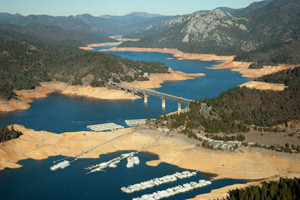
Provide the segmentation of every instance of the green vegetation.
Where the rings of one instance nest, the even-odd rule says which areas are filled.
[[[15,131],[13,125],[10,130],[9,128],[5,126],[1,126],[3,127],[0,130],[0,142],[3,142],[13,139],[20,137],[22,134],[23,136],[22,132],[18,131]]]
[[[291,145],[287,143],[283,146],[281,145],[275,144],[277,145],[264,145],[256,143],[249,146],[254,147],[262,148],[275,151],[289,153],[300,153],[300,146],[298,145],[291,144],[293,145]]]
[[[282,71],[272,75],[267,76],[260,78],[263,80],[273,80],[273,82],[284,83],[289,87],[285,90],[280,92],[271,90],[263,91],[242,87],[244,88],[234,88],[222,93],[219,97],[201,100],[190,104],[190,110],[187,112],[166,117],[167,116],[160,117],[157,121],[157,126],[166,126],[171,129],[203,130],[208,133],[213,133],[222,132],[226,133],[249,132],[249,125],[253,124],[257,126],[268,127],[286,123],[286,122],[300,119],[300,109],[299,105],[300,99],[300,80],[299,73],[300,67],[293,70]],[[211,109],[210,114],[213,118],[206,117],[202,114],[201,103],[206,103]]]
[[[169,48],[176,48],[184,52],[195,53],[211,53],[221,55],[237,55],[234,60],[239,61],[255,62],[251,65],[251,69],[261,68],[264,65],[274,65],[282,63],[293,64],[300,64],[300,44],[299,25],[300,17],[299,13],[300,7],[300,0],[273,0],[268,2],[260,2],[251,4],[249,7],[233,11],[232,14],[239,18],[234,18],[224,13],[220,18],[216,15],[212,15],[208,18],[209,13],[201,15],[201,17],[197,17],[198,13],[183,17],[167,23],[162,27],[155,27],[150,30],[158,30],[154,35],[146,37],[137,42],[124,42],[121,46]],[[227,24],[230,20],[231,27]],[[211,23],[212,17],[215,23]],[[207,27],[201,29],[196,27]],[[241,26],[234,26],[239,23]],[[193,30],[191,34],[188,30]]]
[[[15,97],[14,89],[18,90],[23,89],[32,89],[39,85],[40,82],[45,82],[55,80],[66,82],[76,85],[82,85],[84,82],[93,86],[103,86],[107,83],[109,79],[114,77],[119,80],[124,77],[128,81],[138,80],[143,78],[144,73],[168,73],[168,68],[164,63],[156,62],[132,61],[127,59],[123,59],[119,56],[97,52],[91,52],[80,50],[77,48],[64,45],[54,45],[28,40],[23,40],[19,38],[12,40],[11,38],[7,40],[0,40],[0,98],[5,99],[9,99]]]
[[[287,90],[295,90],[295,91],[299,90],[300,86],[300,67],[295,67],[297,68],[281,71],[273,74],[267,75],[266,75],[255,80],[260,81],[261,81],[269,83],[283,83],[288,87]]]
[[[241,134],[229,136],[222,136],[224,137],[220,136],[211,134],[209,135],[210,134],[206,134],[204,135],[208,138],[210,138],[214,140],[221,140],[225,142],[230,141],[241,141],[241,142],[245,140],[245,136]]]
[[[300,179],[294,178],[295,179],[281,178],[280,179],[279,181],[265,182],[263,182],[261,186],[251,186],[241,189],[230,190],[228,195],[225,200],[253,200],[251,199],[260,200],[278,200],[276,199],[285,200],[296,200],[300,199]]]
[[[239,54],[239,55],[234,58],[235,61],[240,61],[253,62],[256,63],[248,68],[253,69],[260,68],[264,65],[276,65],[281,63],[290,64],[299,64],[300,62],[300,56],[298,52],[300,51],[300,40],[298,39],[296,40],[292,39],[288,42],[280,42],[276,44],[272,45],[266,45],[262,47],[252,51]]]
[[[84,46],[87,44],[94,43],[111,42],[116,41],[107,37],[97,35],[89,33],[72,30],[66,30],[62,28],[54,26],[48,26],[40,24],[31,24],[24,26],[25,25],[20,26],[16,26],[8,24],[0,24],[0,31],[1,35],[0,38],[5,39],[11,38],[15,39],[17,34],[20,39],[24,39],[31,40],[39,42],[46,42],[49,44],[60,44],[68,45],[76,47],[80,46]]]

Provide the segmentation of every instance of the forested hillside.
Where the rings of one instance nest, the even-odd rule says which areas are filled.
[[[300,199],[300,179],[294,178],[295,179],[281,178],[280,179],[279,181],[265,182],[263,182],[261,186],[250,186],[246,188],[233,190],[229,191],[229,195],[227,196],[226,200],[246,200],[250,199],[261,200],[278,200],[276,199],[285,200],[296,200]]]
[[[77,47],[73,47],[60,45],[52,45],[29,40],[23,40],[19,38],[21,34],[9,34],[10,40],[0,40],[0,97],[3,99],[9,99],[15,96],[13,90],[28,89],[34,89],[40,82],[55,80],[66,82],[76,85],[87,84],[94,86],[104,86],[111,77],[116,81],[122,80],[122,81],[145,80],[148,78],[143,73],[168,73],[168,68],[164,63],[154,62],[132,61],[127,59],[123,59],[119,56],[97,52],[90,52],[78,49]],[[10,39],[14,36],[16,36],[15,40]]]
[[[10,35],[18,33],[21,35],[18,37],[23,37],[22,39],[36,40],[40,39],[40,42],[44,42],[62,44],[66,44],[74,46],[83,46],[87,44],[94,43],[111,42],[116,41],[110,38],[89,33],[71,30],[66,30],[59,27],[54,26],[50,26],[39,24],[32,24],[24,26],[18,26],[7,24],[0,24],[0,28],[1,34],[0,38],[11,37]],[[13,36],[12,39],[16,39]]]
[[[185,52],[200,53],[211,53],[221,55],[237,55],[235,61],[245,61],[254,62],[259,68],[263,65],[273,65],[281,63],[296,64],[300,64],[300,58],[299,54],[300,46],[299,38],[300,24],[300,17],[299,13],[300,7],[300,1],[296,0],[271,0],[251,4],[248,8],[234,10],[223,8],[209,12],[200,12],[175,19],[163,24],[163,27],[153,27],[144,33],[154,32],[154,35],[144,38],[137,42],[126,42],[120,46],[141,47],[176,48]],[[232,13],[223,12],[225,9]]]
[[[187,130],[199,130],[203,129],[207,132],[211,133],[224,132],[228,133],[241,132],[245,132],[249,131],[248,126],[253,124],[257,126],[272,126],[285,123],[292,120],[300,120],[300,109],[299,105],[300,99],[300,80],[299,73],[300,67],[296,67],[294,70],[282,71],[275,74],[263,77],[257,80],[266,80],[270,82],[284,83],[289,87],[283,91],[272,91],[270,90],[264,91],[246,88],[234,88],[222,93],[219,97],[201,100],[190,104],[190,111],[177,115],[173,115],[166,117],[162,117],[156,122],[161,125],[163,121],[167,120],[167,126],[172,129],[179,128],[183,128]],[[211,109],[209,112],[211,117],[204,116],[201,110],[201,103],[206,103]]]

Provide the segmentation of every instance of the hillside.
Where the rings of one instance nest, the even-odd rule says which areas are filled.
[[[258,44],[256,42],[252,41],[248,34],[248,30],[246,26],[247,20],[243,18],[236,18],[231,15],[220,10],[215,10],[208,13],[195,13],[186,17],[182,17],[169,21],[165,26],[170,27],[158,35],[142,39],[138,42],[125,42],[121,46],[155,47],[164,48],[177,48],[182,51],[196,53],[213,53],[225,55],[237,54],[243,51],[248,51],[252,49],[255,49]]]
[[[244,88],[234,88],[224,92],[218,97],[202,100],[189,104],[190,111],[177,115],[173,115],[159,119],[157,123],[161,124],[164,120],[168,121],[167,126],[172,129],[181,128],[185,127],[186,130],[205,130],[205,132],[212,133],[224,132],[228,133],[245,132],[249,131],[248,126],[253,124],[256,126],[268,127],[289,122],[290,121],[300,119],[300,109],[299,105],[300,99],[300,77],[299,75],[300,67],[298,67],[293,70],[283,71],[261,78],[257,80],[267,80],[268,82],[285,83],[289,88],[281,92],[268,90],[262,91],[254,89]],[[203,114],[201,103],[206,103],[211,109],[208,116]]]
[[[168,68],[164,63],[154,62],[132,61],[115,55],[96,52],[95,53],[81,50],[74,47],[58,45],[51,45],[47,43],[41,43],[29,40],[13,40],[10,38],[10,40],[0,40],[0,98],[5,99],[9,99],[15,96],[14,90],[27,89],[34,89],[40,82],[47,81],[56,80],[70,83],[74,85],[80,85],[85,84],[93,86],[104,86],[111,78],[115,81],[121,81],[146,80],[147,78],[143,73],[167,73]],[[10,34],[10,37],[14,37],[14,34]],[[15,34],[19,37],[21,34]]]
[[[39,39],[43,41],[47,40],[49,43],[53,43],[68,44],[76,46],[86,45],[87,44],[92,43],[113,42],[114,40],[107,37],[100,36],[88,33],[80,32],[81,31],[67,30],[53,26],[49,26],[38,24],[32,24],[24,26],[16,26],[8,24],[0,25],[0,30],[2,33],[0,37],[2,38],[5,37],[9,38],[12,31],[13,32],[21,34],[20,38],[23,37],[22,39]]]
[[[126,42],[120,46],[137,47],[141,47],[176,48],[185,52],[210,53],[222,55],[237,55],[236,61],[247,61],[256,62],[262,64],[271,64],[284,63],[299,64],[299,45],[300,17],[299,13],[300,7],[300,2],[296,0],[273,0],[271,1],[265,1],[254,3],[243,9],[233,10],[229,10],[232,14],[222,11],[229,9],[224,8],[215,10],[210,12],[199,12],[183,17],[171,20],[162,27],[163,32],[152,32],[157,35],[152,35],[137,42]],[[153,30],[159,27],[152,27]]]
[[[300,33],[299,35],[300,27],[300,17],[299,13],[300,7],[300,2],[296,0],[274,0],[266,6],[247,15],[250,20],[247,26],[250,27],[250,33],[262,43],[258,49],[236,56],[235,60],[240,61],[250,61],[258,63],[258,65],[270,65],[280,63],[299,64],[300,60],[299,49],[300,51]]]
[[[139,12],[121,16],[113,16],[107,15],[97,16],[93,16],[89,14],[84,14],[73,16],[58,16],[58,17],[46,15],[35,15],[23,16],[18,14],[14,15],[7,13],[0,13],[0,24],[9,24],[19,26],[28,26],[34,24],[34,25],[38,24],[48,26],[53,26],[61,28],[65,30],[73,30],[91,34],[103,36],[120,35],[125,35],[136,32],[137,30],[146,28],[151,25],[158,25],[167,20],[173,18],[171,17],[158,15],[147,13],[137,13]]]

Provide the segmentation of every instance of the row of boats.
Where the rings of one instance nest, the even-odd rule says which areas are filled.
[[[103,162],[99,164],[89,166],[84,169],[89,170],[91,171],[87,173],[87,174],[96,172],[101,171],[108,167],[111,168],[116,168],[120,161],[127,158],[127,167],[129,168],[139,164],[139,159],[137,156],[133,156],[138,153],[136,152],[129,152],[131,153],[121,154],[120,156],[106,162]]]
[[[169,188],[165,190],[158,191],[151,194],[146,194],[141,196],[141,197],[134,198],[131,200],[157,200],[170,197],[178,194],[188,192],[195,189],[207,186],[208,185],[212,184],[211,181],[201,180],[198,181],[200,182],[193,182],[187,183],[173,187]]]
[[[126,167],[129,168],[135,167],[133,166],[135,165],[139,165],[140,162],[138,157],[136,156],[129,156],[127,159],[127,163]]]
[[[70,162],[68,160],[64,160],[64,161],[58,163],[50,167],[51,172],[52,171],[56,171],[58,169],[63,169],[69,166],[70,166]]]
[[[163,177],[151,179],[146,181],[131,185],[130,185],[126,187],[122,187],[121,189],[124,193],[128,193],[128,194],[136,192],[150,188],[164,184],[177,181],[177,179],[182,179],[189,178],[193,176],[196,176],[197,172],[185,171],[181,172],[177,172],[173,174],[164,176]]]

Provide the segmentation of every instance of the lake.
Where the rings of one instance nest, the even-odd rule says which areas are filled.
[[[199,172],[197,176],[132,194],[126,194],[120,191],[121,187],[184,170],[169,164],[163,163],[156,167],[146,166],[145,161],[157,159],[157,155],[142,152],[138,154],[141,161],[140,165],[130,169],[125,168],[126,161],[121,162],[117,168],[87,175],[84,167],[105,161],[117,156],[123,152],[115,152],[110,154],[103,155],[98,159],[79,159],[68,168],[52,172],[49,168],[54,160],[60,159],[60,156],[54,157],[39,161],[30,159],[19,162],[24,166],[18,169],[6,169],[0,171],[0,187],[1,199],[35,199],[39,200],[66,199],[83,200],[81,199],[122,200],[130,199],[188,182],[201,179],[211,180],[212,175]],[[177,102],[166,101],[166,110],[161,108],[161,99],[154,97],[148,97],[148,104],[144,104],[143,99],[131,100],[103,100],[72,96],[67,96],[56,93],[52,93],[46,98],[34,100],[29,109],[7,113],[0,112],[0,125],[20,124],[35,130],[44,130],[57,133],[72,131],[87,131],[86,125],[113,122],[121,125],[125,125],[124,119],[156,118],[162,114],[177,111]],[[207,75],[190,80],[163,83],[161,88],[155,89],[158,91],[194,100],[218,96],[222,92],[250,80],[242,77],[239,73],[228,70],[214,70],[208,68],[218,62],[212,61],[182,60],[173,59],[171,54],[139,52],[110,52],[129,59],[151,61],[160,61],[165,63],[174,70],[182,71],[188,73],[203,73]],[[169,199],[182,199],[191,198],[198,194],[210,192],[211,190],[238,183],[246,183],[242,180],[225,179],[213,181],[212,185],[168,198]],[[105,47],[95,48],[96,51]]]

